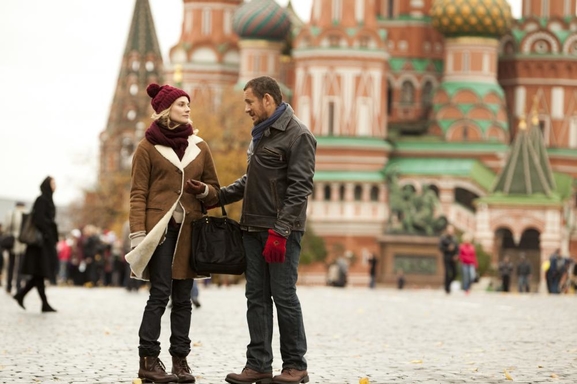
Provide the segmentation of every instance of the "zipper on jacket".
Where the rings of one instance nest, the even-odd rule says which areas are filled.
[[[271,184],[272,192],[274,200],[276,212],[277,214],[277,219],[280,215],[280,207],[279,202],[280,200],[278,196],[277,191],[276,184],[277,184],[275,179],[274,179],[269,183]]]

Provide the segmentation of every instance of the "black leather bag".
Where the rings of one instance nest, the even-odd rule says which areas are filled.
[[[22,226],[18,240],[22,243],[29,245],[36,246],[41,246],[43,243],[43,235],[34,224],[32,220],[32,213],[27,215],[23,215],[23,222]]]
[[[222,217],[218,217],[208,216],[204,205],[202,205],[203,217],[192,222],[192,245],[190,259],[190,267],[198,274],[206,275],[209,274],[224,274],[239,275],[245,272],[246,266],[246,259],[242,237],[242,231],[238,222],[232,219],[227,217],[226,211],[223,205],[221,205]]]
[[[14,246],[15,241],[15,237],[12,235],[4,235],[6,236],[2,236],[0,240],[0,248],[8,250],[11,250]]]

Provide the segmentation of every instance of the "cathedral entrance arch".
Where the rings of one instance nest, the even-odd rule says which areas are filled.
[[[523,231],[517,245],[512,232],[509,228],[503,227],[499,227],[495,232],[495,253],[497,257],[496,271],[498,277],[498,263],[502,262],[506,256],[513,264],[513,273],[511,277],[511,291],[517,291],[517,279],[516,269],[524,256],[529,261],[532,270],[531,279],[531,290],[535,291],[539,283],[540,273],[540,232],[536,229],[532,228],[528,228]]]

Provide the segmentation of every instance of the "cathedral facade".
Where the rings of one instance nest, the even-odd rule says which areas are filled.
[[[333,259],[337,252],[355,256],[351,271],[366,277],[368,256],[381,254],[384,238],[399,217],[392,217],[386,179],[394,172],[401,187],[421,194],[430,189],[437,197],[436,215],[442,215],[461,232],[470,232],[495,264],[505,255],[528,254],[537,270],[557,247],[566,255],[577,255],[577,79],[577,0],[522,0],[522,17],[514,20],[507,0],[313,0],[309,20],[305,22],[295,14],[290,1],[285,8],[270,0],[183,0],[182,34],[169,52],[169,63],[162,63],[148,0],[137,1],[108,124],[101,136],[101,178],[127,167],[134,142],[142,137],[143,121],[150,116],[145,87],[151,81],[177,83],[192,96],[212,100],[216,107],[226,87],[242,85],[253,76],[268,75],[278,79],[286,99],[318,139],[314,192],[309,201],[310,226],[325,239]],[[410,256],[393,255],[392,263],[381,263],[379,273],[389,277]],[[404,270],[410,280],[412,272],[417,280],[419,271]],[[438,276],[441,266],[436,260],[432,266]]]

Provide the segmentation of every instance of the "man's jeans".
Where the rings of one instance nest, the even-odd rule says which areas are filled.
[[[161,320],[172,292],[172,305],[170,318],[171,326],[170,347],[169,351],[172,356],[185,357],[190,353],[190,345],[189,332],[191,320],[191,312],[192,308],[190,294],[193,283],[193,279],[177,280],[172,280],[172,261],[178,235],[178,228],[169,227],[165,241],[157,247],[148,265],[150,273],[150,295],[145,308],[139,334],[140,341],[139,348],[139,355],[157,357],[160,353],[160,344],[159,339],[161,331]]]
[[[250,343],[247,347],[247,361],[246,366],[259,372],[271,372],[273,357],[272,345],[273,325],[273,310],[271,296],[274,301],[277,313],[280,337],[280,347],[283,364],[283,368],[293,368],[299,370],[307,370],[307,363],[304,357],[307,350],[306,338],[301,307],[296,291],[296,284],[298,276],[298,267],[301,247],[300,243],[303,233],[299,231],[293,231],[287,240],[285,262],[267,264],[262,254],[268,235],[267,231],[259,232],[244,232],[243,239],[247,258],[246,281],[247,319],[250,336]]]
[[[525,275],[522,275],[518,276],[518,282],[519,292],[530,292],[530,287],[529,276]]]

